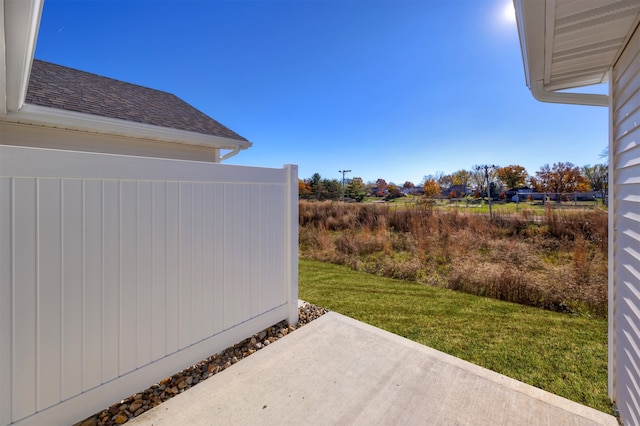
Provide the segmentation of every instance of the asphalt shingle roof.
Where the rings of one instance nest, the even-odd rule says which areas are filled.
[[[25,103],[31,104],[147,124],[238,140],[247,141],[244,138],[172,94],[74,69],[39,60],[34,59]]]

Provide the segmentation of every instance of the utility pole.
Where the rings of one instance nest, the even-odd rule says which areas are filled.
[[[489,170],[494,170],[498,168],[500,166],[492,165],[477,165],[479,166],[475,166],[476,170],[482,170],[484,171],[485,179],[487,187],[487,191],[488,203],[489,207],[490,219],[492,219],[493,218],[492,213],[492,203],[490,186],[489,177]]]
[[[339,173],[342,173],[342,187],[341,200],[344,201],[344,193],[345,179],[345,175],[346,173],[350,173],[353,170],[339,170]]]

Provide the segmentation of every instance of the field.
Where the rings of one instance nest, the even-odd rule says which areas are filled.
[[[485,214],[464,214],[458,209],[443,210],[419,204],[400,207],[372,203],[354,204],[334,202],[310,202],[300,201],[300,255],[302,259],[311,259],[343,265],[355,270],[552,310],[602,318],[607,315],[607,213],[596,209],[572,211],[544,209],[532,213],[528,208],[512,214],[495,214],[493,221]]]
[[[299,266],[299,294],[301,299],[362,321],[564,397],[611,414],[612,410],[607,394],[607,320],[580,315],[570,315],[471,295],[422,284],[370,275],[341,266],[301,259]]]

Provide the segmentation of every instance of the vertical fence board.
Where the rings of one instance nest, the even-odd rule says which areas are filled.
[[[12,293],[11,289],[12,277],[12,189],[12,179],[7,177],[0,177],[0,424],[4,425],[11,423],[12,413],[12,379],[11,375],[12,365],[12,343],[11,339],[12,327]]]
[[[253,260],[251,254],[251,236],[250,232],[251,220],[250,214],[251,198],[250,185],[242,184],[240,187],[240,194],[239,203],[236,207],[240,213],[240,218],[241,222],[239,226],[238,246],[239,258],[242,264],[239,268],[240,276],[239,282],[240,288],[240,295],[238,300],[239,322],[251,317],[251,292],[250,269],[248,266],[253,264]]]
[[[37,393],[38,409],[41,410],[61,401],[60,386],[61,377],[62,351],[61,343],[62,339],[61,321],[62,315],[62,269],[61,254],[62,250],[61,183],[60,179],[41,179],[39,183],[38,218],[38,268],[39,274],[38,297],[38,346],[44,350],[38,350],[38,372]]]
[[[152,272],[153,268],[152,257],[153,242],[152,229],[153,220],[152,191],[151,181],[140,181],[138,185],[137,210],[137,260],[138,264],[137,273],[137,285],[136,292],[137,306],[136,310],[137,314],[136,320],[137,328],[136,332],[137,338],[137,355],[136,366],[140,367],[152,361],[152,309],[153,293]]]
[[[179,283],[180,252],[179,248],[180,236],[179,215],[179,207],[180,193],[179,184],[175,182],[169,182],[167,185],[167,247],[166,265],[167,281],[167,299],[166,322],[167,326],[166,337],[167,353],[173,353],[179,350],[179,321],[180,314],[179,310],[180,304],[179,296],[180,292]]]
[[[259,313],[259,288],[260,284],[259,275],[259,269],[257,266],[260,262],[260,247],[259,218],[261,213],[260,202],[260,187],[255,185],[248,185],[249,189],[249,199],[247,203],[250,207],[247,210],[249,216],[247,220],[248,224],[245,243],[249,251],[249,263],[257,267],[247,268],[248,276],[250,285],[249,286],[250,295],[249,302],[249,317],[256,317]]]
[[[206,337],[213,335],[214,323],[214,305],[214,289],[215,283],[213,279],[213,264],[214,260],[213,245],[213,225],[214,221],[213,212],[213,184],[208,183],[203,186],[203,227],[202,231],[203,239],[203,251],[202,255],[203,269],[203,308],[203,315],[202,319],[203,327]]]
[[[136,333],[137,305],[137,232],[136,228],[137,222],[137,182],[123,181],[120,185],[120,278],[119,305],[120,309],[119,370],[119,376],[136,369],[137,357],[137,337]]]
[[[213,183],[213,209],[212,218],[213,268],[213,276],[212,280],[213,288],[213,326],[212,333],[216,334],[220,332],[224,329],[225,319],[225,307],[224,302],[225,298],[224,253],[224,185],[220,183]]]
[[[120,203],[119,182],[112,180],[105,180],[103,184],[103,254],[104,267],[103,272],[102,307],[103,326],[102,335],[102,349],[103,353],[102,376],[103,383],[115,379],[119,374],[119,340],[120,318],[119,306],[120,294],[120,259],[119,255],[120,239]]]
[[[83,282],[84,276],[83,269],[84,263],[83,240],[84,236],[83,215],[83,183],[79,180],[64,180],[62,185],[63,239],[62,249],[63,281],[62,333],[63,337],[62,394],[63,399],[70,398],[82,391],[83,309]]]
[[[192,275],[191,279],[192,287],[192,308],[190,312],[191,318],[191,332],[192,334],[191,343],[195,343],[206,338],[203,325],[204,304],[203,260],[204,238],[203,232],[204,230],[204,216],[203,212],[204,204],[204,189],[202,183],[194,183],[192,187],[192,216],[193,220],[192,227],[192,250],[191,255]]]
[[[193,229],[192,204],[192,183],[180,183],[179,224],[180,233],[179,252],[179,317],[179,347],[184,348],[188,346],[192,343],[191,323],[192,299],[192,233]]]
[[[237,301],[237,282],[236,267],[235,263],[237,254],[235,250],[237,219],[238,212],[234,209],[235,203],[235,197],[237,190],[235,184],[225,184],[224,189],[224,200],[223,204],[224,208],[224,234],[223,238],[224,244],[223,248],[224,254],[224,304],[225,308],[224,317],[224,329],[229,329],[235,324],[237,312],[236,299]]]
[[[13,198],[14,208],[13,215],[13,230],[20,238],[13,238],[13,282],[12,289],[14,310],[13,311],[13,355],[12,382],[13,388],[12,409],[13,419],[19,419],[28,415],[35,411],[36,405],[33,397],[36,393],[36,319],[37,315],[36,292],[36,263],[37,259],[36,246],[36,180],[27,178],[14,179]]]
[[[83,354],[82,373],[84,390],[90,389],[102,383],[102,358],[103,352],[102,343],[103,319],[102,306],[103,282],[103,251],[104,244],[102,237],[103,217],[102,219],[103,205],[102,182],[97,180],[86,180],[84,184],[83,198],[84,202],[84,215],[83,222],[85,227],[84,246],[85,265],[84,270],[84,307]]]
[[[167,183],[154,182],[152,196],[153,200],[152,213],[153,218],[152,273],[152,283],[153,287],[152,300],[152,352],[151,356],[154,361],[166,355],[167,313],[167,221]]]

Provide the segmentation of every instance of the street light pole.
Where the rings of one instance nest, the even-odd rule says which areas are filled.
[[[492,204],[490,187],[489,178],[489,172],[490,168],[495,170],[499,167],[495,165],[478,165],[480,166],[476,166],[476,170],[484,170],[484,173],[487,187],[487,191],[488,203],[489,207],[490,219],[492,219],[493,218],[492,213]]]
[[[344,194],[345,178],[345,174],[350,172],[353,170],[339,170],[339,173],[342,173],[342,187],[341,200],[344,201]]]

